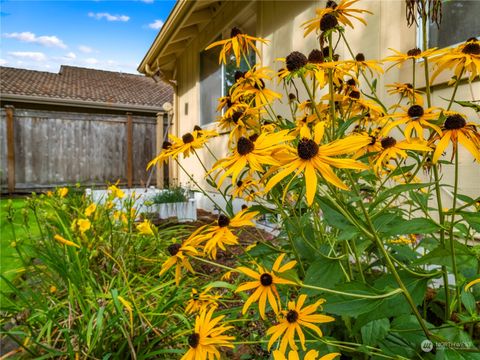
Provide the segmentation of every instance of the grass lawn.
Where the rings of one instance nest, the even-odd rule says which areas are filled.
[[[7,199],[3,197],[0,201],[0,273],[10,280],[14,278],[21,267],[21,262],[13,245],[17,241],[29,241],[30,238],[38,235],[39,231],[33,214],[29,211],[26,220],[29,226],[28,230],[25,225],[25,220],[22,211],[26,205],[25,199],[21,198]],[[9,203],[11,200],[14,213],[13,221],[14,227],[14,232],[9,221],[7,221]],[[8,292],[8,287],[2,279],[0,280],[0,288],[2,292]],[[2,300],[2,296],[0,293],[0,303]]]

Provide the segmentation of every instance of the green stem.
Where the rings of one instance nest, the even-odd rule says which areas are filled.
[[[346,296],[355,298],[370,299],[380,299],[389,297],[403,292],[402,288],[398,288],[390,292],[378,295],[369,295],[339,291],[331,289],[319,287],[317,286],[309,285],[302,283],[297,284],[297,285],[303,288],[305,288],[338,295]]]
[[[330,97],[329,102],[329,109],[331,120],[331,139],[334,140],[335,138],[335,108],[334,95],[333,74],[333,70],[329,68],[328,72],[329,88],[329,93]],[[333,61],[333,47],[332,34],[331,32],[328,36],[329,50],[329,56]]]
[[[305,78],[303,74],[300,74],[300,77],[311,101],[315,112],[319,121],[320,121],[321,117],[321,115],[316,105],[315,100],[311,91]],[[295,120],[294,118],[293,120]]]
[[[457,90],[465,69],[465,67],[462,67],[461,71],[457,79],[456,80],[454,90],[452,94],[452,95],[451,99],[447,108],[447,111],[450,110],[451,107],[455,98]]]
[[[458,192],[458,172],[459,168],[458,151],[458,147],[456,147],[455,152],[455,166],[454,187],[453,200],[452,213],[450,233],[449,235],[450,250],[452,262],[452,267],[455,278],[455,287],[457,299],[457,308],[460,314],[462,310],[460,292],[459,279],[457,266],[456,259],[456,255],[454,243],[454,230],[456,210],[456,203]]]
[[[354,238],[351,242],[351,244],[355,258],[356,263],[361,279],[363,283],[367,283],[366,282],[365,276],[364,276],[360,258],[357,247],[356,246],[355,240]]]

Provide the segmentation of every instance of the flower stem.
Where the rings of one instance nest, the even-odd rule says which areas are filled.
[[[389,297],[403,292],[402,288],[398,288],[390,292],[378,295],[370,295],[346,292],[334,290],[311,285],[308,285],[303,283],[299,283],[298,286],[309,289],[321,291],[327,293],[335,294],[345,296],[357,298],[368,299],[380,299]]]

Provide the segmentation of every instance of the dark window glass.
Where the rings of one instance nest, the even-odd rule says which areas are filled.
[[[243,58],[241,59],[240,68],[237,68],[236,65],[235,57],[232,55],[226,65],[224,65],[224,95],[227,95],[231,87],[235,82],[235,72],[238,71],[246,72],[249,68],[248,64],[253,67],[256,62],[256,55],[254,51],[251,51],[247,57],[248,62]]]
[[[464,0],[442,0],[442,21],[439,29],[435,23],[429,25],[428,31],[429,47],[435,47],[442,48],[466,41],[468,38],[480,36],[480,1]]]

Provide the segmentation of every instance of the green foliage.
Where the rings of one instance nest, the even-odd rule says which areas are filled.
[[[153,199],[153,203],[156,204],[173,203],[180,202],[184,202],[188,201],[188,190],[185,189],[179,186],[175,187],[172,187],[165,189],[160,193],[156,195]]]

